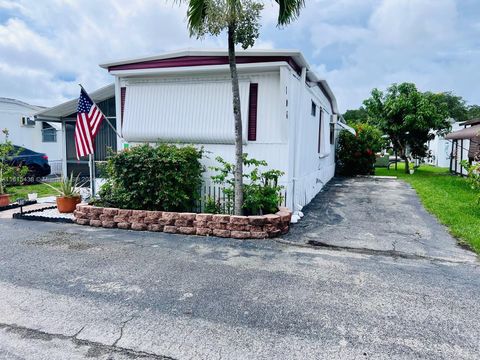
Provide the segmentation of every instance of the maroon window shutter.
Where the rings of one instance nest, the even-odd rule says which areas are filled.
[[[324,109],[320,108],[319,122],[318,137],[318,148],[317,150],[319,154],[321,151],[321,147],[322,129],[323,111],[323,110]]]
[[[258,83],[250,83],[249,102],[248,125],[248,141],[256,141],[257,133],[257,114],[258,92]]]
[[[123,127],[124,108],[125,108],[126,89],[126,87],[121,87],[121,123]]]

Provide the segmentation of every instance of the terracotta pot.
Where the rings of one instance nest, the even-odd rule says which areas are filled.
[[[77,196],[73,197],[58,197],[56,198],[57,208],[60,213],[73,213],[76,208],[76,205],[80,203],[81,202],[81,198],[80,196]]]
[[[10,201],[9,194],[1,194],[0,197],[0,207],[4,207],[9,205],[10,203]]]

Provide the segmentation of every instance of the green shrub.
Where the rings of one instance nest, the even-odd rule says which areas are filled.
[[[277,170],[260,171],[260,167],[264,167],[268,166],[267,161],[252,159],[248,159],[248,154],[244,154],[243,162],[244,164],[244,177],[246,180],[244,184],[244,197],[243,208],[246,215],[258,215],[278,212],[278,207],[282,201],[281,191],[283,187],[278,185],[278,178],[285,174],[281,171]],[[223,206],[223,212],[232,213],[234,200],[234,178],[235,166],[220,157],[215,158],[221,166],[210,168],[218,173],[211,178],[216,183],[224,186],[223,190],[226,200]],[[250,172],[247,171],[252,168]]]
[[[3,142],[0,142],[0,195],[5,193],[6,189],[6,186],[16,185],[24,182],[25,175],[28,173],[28,168],[25,166],[16,166],[10,165],[10,161],[13,156],[18,155],[15,151],[15,147],[9,139],[9,133],[8,129],[4,129],[1,131],[4,137]]]
[[[339,137],[337,155],[337,170],[338,174],[346,176],[365,175],[374,174],[374,166],[376,159],[375,153],[380,151],[384,147],[385,142],[379,129],[371,125],[358,123],[353,126],[356,131],[356,136],[346,131],[342,131]]]
[[[109,157],[105,166],[107,181],[102,187],[99,193],[100,199],[97,203],[106,206],[113,206],[128,209],[158,210],[173,211],[190,211],[195,208],[200,195],[203,167],[200,162],[203,154],[203,149],[197,149],[192,146],[180,146],[165,144],[154,146],[144,144],[121,151]]]
[[[480,163],[470,164],[467,160],[463,160],[461,163],[462,167],[467,171],[467,180],[471,188],[476,194],[477,200],[477,204],[480,204]]]
[[[205,203],[203,212],[205,213],[214,214],[219,214],[223,212],[222,209],[223,208],[221,202],[210,196],[208,196],[204,198]]]

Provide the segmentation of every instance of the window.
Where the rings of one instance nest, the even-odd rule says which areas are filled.
[[[42,122],[42,142],[57,142],[57,131],[54,127],[49,124],[45,122]]]
[[[333,145],[335,141],[335,125],[334,123],[330,123],[330,144]]]
[[[23,116],[21,119],[21,124],[22,126],[31,127],[35,126],[35,121],[33,117],[27,116]]]
[[[256,141],[257,133],[257,116],[258,94],[258,83],[250,83],[249,99],[249,103],[248,124],[248,141]]]
[[[321,153],[322,137],[323,116],[323,110],[324,109],[320,108],[319,120],[318,137],[318,146],[317,151],[319,154]]]
[[[312,100],[311,107],[311,114],[312,116],[316,116],[316,105]]]
[[[123,125],[124,112],[126,96],[126,87],[121,87],[121,124]]]

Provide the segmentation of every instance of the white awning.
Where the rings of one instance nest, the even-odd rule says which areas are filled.
[[[215,81],[177,81],[140,82],[128,84],[126,88],[126,96],[122,134],[127,141],[136,142],[154,142],[158,141],[173,142],[233,144],[235,140],[234,121],[233,122],[231,84],[229,80]],[[247,132],[246,120],[248,111],[249,82],[244,81],[240,84],[240,95],[242,107],[244,138],[246,140]]]
[[[356,135],[356,133],[355,129],[354,129],[346,124],[342,122],[337,122],[337,125],[343,129],[341,130],[345,130],[349,132],[354,135]]]
[[[48,124],[58,131],[60,131],[62,127],[62,125],[61,124],[56,122],[52,122],[48,121],[49,122],[45,122]]]
[[[63,118],[76,113],[77,109],[78,98],[76,98],[63,103],[50,108],[44,109],[35,114],[35,120],[38,121],[61,122]],[[89,94],[93,101],[98,102],[111,98],[115,96],[115,91],[114,84],[111,84],[90,93]]]

